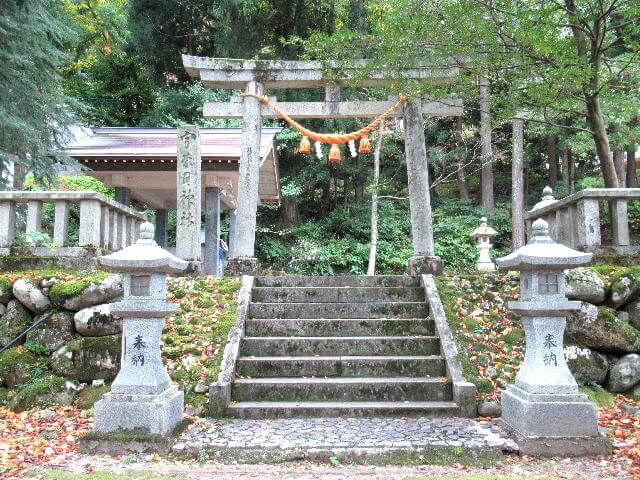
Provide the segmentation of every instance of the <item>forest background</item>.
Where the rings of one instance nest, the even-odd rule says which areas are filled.
[[[69,125],[173,127],[184,123],[209,127],[240,126],[237,122],[204,120],[201,105],[207,100],[223,101],[240,92],[209,90],[186,76],[179,54],[240,58],[342,60],[367,57],[371,68],[397,70],[415,65],[455,64],[464,67],[458,81],[443,87],[421,86],[399,81],[385,89],[343,88],[343,100],[386,98],[389,94],[418,93],[434,97],[462,97],[466,109],[463,117],[425,120],[436,247],[448,270],[470,269],[477,255],[469,235],[484,214],[500,235],[495,239],[496,255],[510,250],[522,234],[512,229],[512,200],[521,212],[539,202],[544,185],[551,185],[557,198],[587,187],[637,186],[635,158],[640,129],[640,4],[628,0],[258,0],[4,0],[0,14],[0,163],[15,162],[31,174],[17,187],[34,188],[59,182],[51,179],[54,163],[70,161],[59,152]],[[311,274],[364,274],[369,262],[374,164],[372,153],[353,158],[344,151],[339,165],[295,152],[300,135],[288,127],[277,136],[282,182],[282,203],[259,206],[256,250],[263,267],[271,270]],[[376,273],[404,273],[412,251],[402,122],[388,121],[382,132],[378,194],[378,229]],[[313,120],[304,124],[321,132],[348,132],[362,127],[364,120]],[[279,100],[322,100],[325,92],[318,90],[278,91]],[[66,182],[62,187],[109,190],[88,177]],[[640,205],[630,204],[632,236],[640,236]],[[513,183],[513,167],[524,169],[523,186]],[[525,129],[521,156],[517,147],[519,128]],[[172,215],[170,239],[176,225]],[[285,126],[279,121],[264,124]]]

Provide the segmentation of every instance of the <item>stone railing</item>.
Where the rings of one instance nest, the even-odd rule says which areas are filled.
[[[8,255],[11,248],[15,243],[17,230],[25,223],[17,213],[17,204],[26,204],[26,222],[25,231],[28,242],[34,233],[43,232],[42,225],[43,205],[49,203],[54,204],[55,212],[52,241],[54,248],[36,248],[35,255],[46,255],[50,253],[60,256],[70,256],[96,254],[104,250],[117,251],[136,241],[140,225],[147,217],[131,208],[93,191],[0,191],[0,255]],[[69,235],[69,213],[72,204],[79,204],[78,246],[70,246]]]
[[[532,221],[542,218],[548,222],[551,237],[558,242],[573,248],[589,251],[594,251],[604,246],[611,247],[621,251],[629,250],[631,243],[627,206],[629,201],[640,200],[640,188],[602,188],[586,189],[557,200],[553,198],[551,190],[548,186],[544,192],[543,199],[530,211],[525,214],[525,220],[527,224],[527,231],[530,235]],[[600,202],[607,202],[609,207],[611,231],[611,244],[603,246],[600,215]]]

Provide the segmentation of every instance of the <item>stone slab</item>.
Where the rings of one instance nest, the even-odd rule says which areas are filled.
[[[252,302],[277,302],[282,303],[311,302],[364,303],[382,301],[425,302],[424,290],[419,287],[304,287],[255,287],[253,291]]]
[[[427,274],[442,275],[444,268],[443,263],[440,257],[434,255],[432,256],[413,256],[408,261],[408,272],[410,276],[417,276]]]
[[[251,257],[233,257],[228,260],[225,267],[225,275],[235,277],[246,275],[252,276],[257,274],[259,266],[257,258]]]
[[[252,303],[249,307],[249,318],[306,318],[310,319],[319,318],[426,318],[429,313],[427,305],[423,302],[372,302],[368,303]]]
[[[287,275],[283,276],[262,276],[256,277],[256,286],[259,287],[416,287],[421,286],[420,281],[420,277],[403,275],[350,276],[349,275],[325,276],[314,276]]]
[[[510,385],[502,394],[501,400],[502,406],[502,418],[511,428],[518,432],[524,437],[547,437],[551,438],[582,437],[598,437],[597,416],[597,407],[583,395],[556,395],[544,395],[528,394],[516,386]]]
[[[104,433],[113,432],[140,431],[147,434],[166,435],[172,431],[176,425],[182,421],[184,410],[184,393],[172,384],[165,392],[155,395],[131,395],[107,393],[94,406],[96,431]]]

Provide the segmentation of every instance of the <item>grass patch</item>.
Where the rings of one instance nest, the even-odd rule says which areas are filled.
[[[20,389],[16,393],[9,403],[10,408],[14,411],[21,411],[30,409],[36,407],[48,407],[56,404],[56,399],[49,397],[51,394],[62,393],[65,389],[65,379],[54,375],[50,375],[42,377],[36,378],[26,384]]]
[[[177,475],[163,475],[147,470],[142,471],[129,471],[125,473],[102,472],[80,473],[76,473],[60,471],[50,471],[42,475],[35,474],[32,478],[47,480],[126,480],[130,479],[139,480],[181,480],[188,477]]]
[[[454,335],[459,352],[458,356],[465,378],[476,386],[480,397],[499,398],[500,390],[513,381],[522,362],[524,350],[524,332],[519,319],[507,311],[507,302],[518,296],[518,280],[517,276],[501,275],[473,275],[436,276],[436,281],[447,319]]]
[[[582,393],[586,394],[590,401],[594,402],[598,407],[613,407],[614,403],[615,395],[607,391],[599,385],[595,384],[590,385],[582,385],[580,388]]]
[[[171,378],[184,389],[187,403],[195,407],[200,407],[206,405],[206,396],[193,392],[193,387],[199,383],[209,384],[216,380],[219,374],[221,362],[229,331],[236,323],[237,300],[236,296],[241,284],[239,279],[209,276],[207,277],[181,277],[170,279],[168,286],[168,300],[179,304],[176,314],[170,317],[165,324],[163,339],[163,356]]]

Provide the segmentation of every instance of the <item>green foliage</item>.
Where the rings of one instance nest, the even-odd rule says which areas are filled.
[[[60,153],[58,147],[72,119],[70,106],[74,104],[71,98],[65,96],[60,86],[59,68],[65,60],[65,52],[73,31],[63,10],[56,0],[3,0],[0,19],[0,168],[4,169],[12,160],[28,167],[39,177],[53,174],[51,167],[56,160],[66,161],[67,157]]]
[[[594,402],[598,407],[613,407],[614,403],[614,395],[605,390],[603,387],[595,383],[591,383],[589,384],[585,384],[580,387],[582,392],[582,393],[586,394],[590,401]]]
[[[65,379],[54,375],[50,375],[42,377],[37,377],[27,383],[18,390],[10,402],[10,408],[15,411],[20,411],[30,409],[36,407],[45,407],[57,404],[56,399],[50,395],[64,392],[65,384]]]

